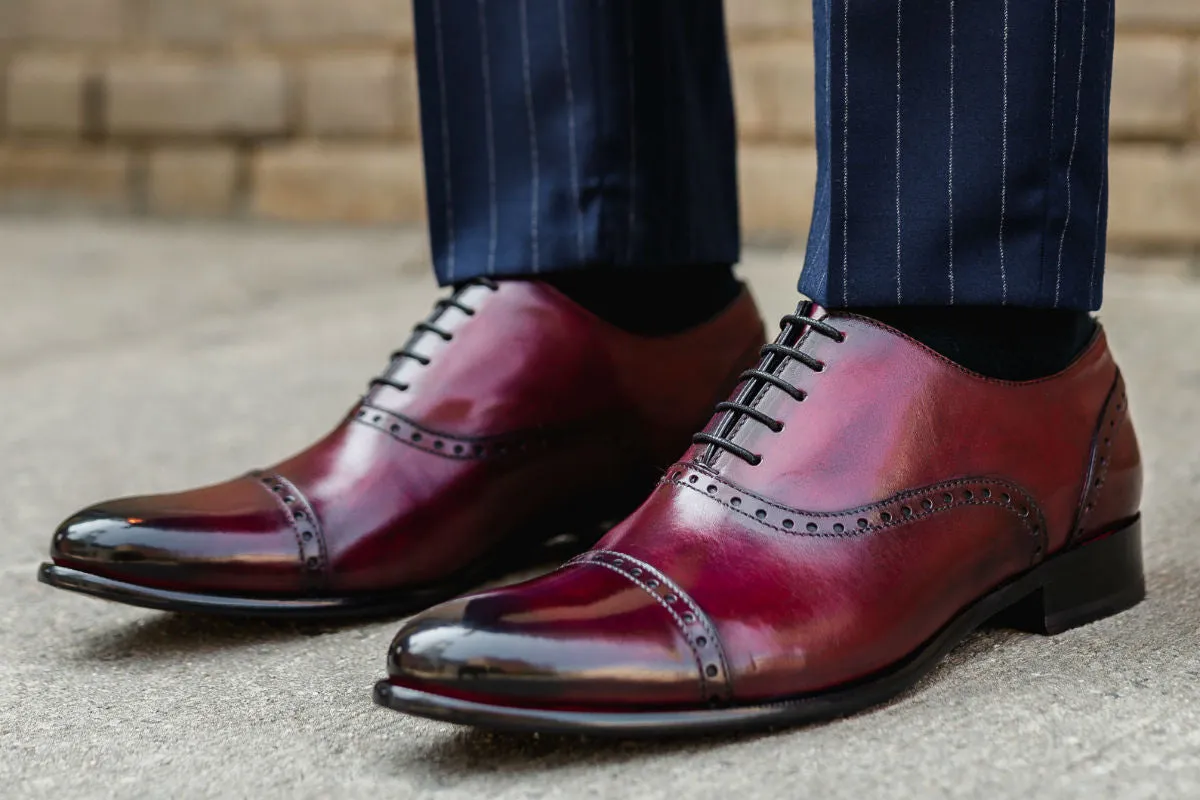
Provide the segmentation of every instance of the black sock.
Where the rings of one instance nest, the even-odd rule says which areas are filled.
[[[897,307],[855,308],[846,310],[875,319],[901,331],[962,366],[989,377],[1016,381],[1031,380],[1055,374],[1068,366],[1090,341],[1096,325],[1089,313],[1081,311],[996,307],[958,307]]]
[[[730,265],[693,265],[671,269],[621,270],[585,270],[550,274],[539,278],[610,324],[639,335],[666,335],[683,331],[709,320],[729,305],[741,293],[742,285],[734,276]]]

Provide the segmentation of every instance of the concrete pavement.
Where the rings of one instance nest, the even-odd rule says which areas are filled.
[[[883,710],[831,724],[772,735],[678,743],[629,743],[492,735],[404,717],[372,706],[369,695],[395,622],[328,628],[222,622],[146,612],[54,591],[33,581],[53,527],[68,511],[111,495],[180,488],[229,476],[293,452],[332,426],[434,298],[420,236],[405,232],[314,230],[0,218],[0,585],[0,797],[207,797],[656,798],[805,797],[840,798],[1200,798],[1200,363],[1200,286],[1180,279],[1113,277],[1105,318],[1128,379],[1150,474],[1145,509],[1150,600],[1129,613],[1052,639],[1003,631],[976,635],[915,691]],[[794,306],[795,256],[754,252],[745,271],[771,319]]]

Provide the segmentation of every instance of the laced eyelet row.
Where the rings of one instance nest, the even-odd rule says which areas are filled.
[[[786,361],[797,361],[817,373],[825,372],[826,363],[794,347],[783,344],[794,330],[806,328],[838,343],[845,342],[846,335],[835,326],[799,312],[781,318],[782,333],[775,343],[765,345],[760,352],[762,359],[757,367],[743,372],[739,377],[739,383],[747,384],[740,396],[746,400],[725,401],[717,405],[716,412],[734,415],[723,423],[724,431],[734,431],[739,418],[748,418],[765,426],[775,434],[784,430],[784,423],[763,412],[750,402],[760,390],[769,386],[781,390],[797,402],[803,402],[808,394],[775,373]],[[700,432],[693,437],[693,443],[707,445],[729,453],[756,467],[762,462],[762,455],[753,452],[732,441],[729,434]]]
[[[416,324],[413,329],[413,335],[404,347],[391,353],[389,357],[390,364],[388,372],[392,372],[397,362],[403,359],[410,359],[423,366],[428,366],[431,362],[430,358],[411,349],[417,337],[426,333],[438,336],[445,342],[450,343],[454,337],[453,333],[437,326],[435,322],[446,309],[454,308],[469,316],[475,316],[476,310],[462,302],[461,297],[466,289],[473,286],[483,286],[495,291],[500,287],[491,278],[479,277],[470,280],[459,286],[450,297],[438,300],[430,317]],[[385,374],[370,380],[369,388],[373,389],[380,386],[390,387],[399,391],[407,391],[411,385],[389,377]]]

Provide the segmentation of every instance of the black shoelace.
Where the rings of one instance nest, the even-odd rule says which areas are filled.
[[[405,392],[410,386],[386,376],[393,373],[399,360],[411,359],[424,366],[429,366],[430,358],[411,350],[419,336],[426,333],[433,334],[450,343],[454,334],[440,327],[436,323],[447,308],[455,308],[469,316],[474,316],[476,310],[464,304],[460,298],[467,288],[478,285],[486,287],[494,291],[498,290],[498,284],[489,278],[479,277],[467,281],[456,287],[452,295],[437,301],[433,311],[427,319],[416,324],[413,329],[413,334],[402,348],[391,353],[389,357],[389,366],[385,374],[371,380],[369,386],[372,390],[377,386],[388,386]]]
[[[735,443],[729,438],[742,416],[756,421],[777,434],[785,428],[783,423],[755,407],[755,402],[761,391],[770,386],[781,390],[798,402],[805,401],[806,393],[777,375],[781,366],[789,360],[794,360],[819,373],[825,369],[825,363],[798,349],[799,336],[795,347],[785,344],[793,337],[793,333],[806,329],[838,342],[844,341],[845,334],[828,323],[812,318],[798,309],[797,313],[783,317],[780,323],[782,331],[775,343],[765,345],[761,351],[762,360],[758,367],[745,371],[739,376],[738,383],[745,385],[737,400],[718,403],[716,412],[728,412],[732,414],[713,434],[702,432],[693,436],[693,442],[728,452],[755,467],[762,462],[762,456]]]

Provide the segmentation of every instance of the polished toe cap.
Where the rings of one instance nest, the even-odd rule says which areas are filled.
[[[414,617],[398,633],[389,652],[388,664],[391,683],[480,702],[550,708],[641,707],[646,705],[690,707],[704,704],[710,699],[703,666],[679,621],[646,587],[611,569],[579,563],[525,584],[458,599]]]
[[[50,555],[55,564],[108,578],[158,588],[182,591],[263,593],[295,591],[301,571],[294,536],[278,511],[252,482],[232,483],[178,494],[124,498],[89,507],[64,520],[51,539]]]

